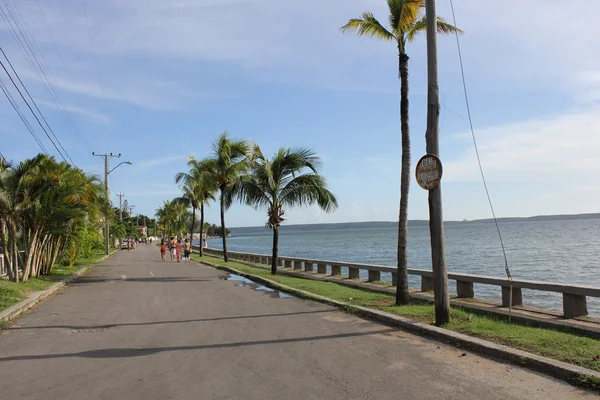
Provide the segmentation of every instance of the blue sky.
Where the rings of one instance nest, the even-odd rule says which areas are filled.
[[[186,155],[208,156],[212,140],[225,129],[234,137],[257,141],[267,154],[282,146],[309,146],[323,158],[323,172],[341,204],[337,212],[327,215],[315,208],[289,210],[287,224],[398,219],[400,159],[399,96],[396,49],[392,44],[341,34],[338,27],[364,11],[371,11],[382,21],[387,21],[385,0],[343,0],[284,2],[277,0],[85,0],[98,66],[99,78],[80,0],[39,0],[49,31],[35,0],[9,1],[0,5],[4,12],[22,16],[43,57],[48,75],[77,128],[81,141],[53,102],[0,15],[0,43],[76,165],[90,172],[103,173],[102,160],[89,151],[121,153],[134,165],[118,167],[109,177],[113,202],[121,191],[138,212],[153,215],[158,205],[179,193],[172,176],[185,169]],[[461,39],[474,125],[491,193],[498,216],[526,216],[542,214],[597,212],[600,188],[600,53],[595,51],[600,35],[595,27],[600,3],[590,0],[522,0],[517,10],[501,2],[454,0],[459,25],[465,32]],[[439,40],[441,108],[441,158],[444,164],[443,193],[445,220],[488,218],[490,216],[469,132],[454,36]],[[426,91],[425,36],[409,45],[410,64],[412,152],[414,164],[425,151]],[[0,97],[0,150],[8,159],[19,160],[39,153],[39,148],[4,97]],[[265,214],[237,204],[227,212],[228,226],[263,225]],[[409,219],[427,219],[427,195],[412,179]],[[438,1],[439,14],[451,20],[448,0]],[[208,221],[218,223],[218,206],[208,208]],[[53,148],[39,127],[34,128],[46,147]],[[0,73],[6,86],[11,83]]]

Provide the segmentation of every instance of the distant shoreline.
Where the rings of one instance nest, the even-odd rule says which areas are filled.
[[[340,229],[380,228],[388,228],[397,226],[397,222],[393,221],[367,221],[363,222],[327,223],[307,224],[298,224],[282,225],[280,229],[284,231],[321,230]],[[528,217],[505,217],[496,219],[499,223],[512,222],[558,221],[563,220],[600,219],[600,213],[586,213],[584,214],[543,215]],[[232,235],[241,234],[266,230],[265,226],[254,226],[250,227],[230,227]],[[460,225],[476,223],[489,223],[495,221],[491,218],[459,221],[445,221],[444,225]],[[409,220],[408,223],[410,227],[421,226],[428,226],[429,220]]]

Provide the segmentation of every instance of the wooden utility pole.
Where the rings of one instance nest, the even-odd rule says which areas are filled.
[[[450,322],[450,315],[447,270],[445,254],[444,232],[442,208],[441,189],[441,184],[429,191],[429,208],[432,263],[434,286],[434,297],[436,321],[437,326]],[[439,98],[437,52],[437,23],[436,0],[426,0],[427,40],[428,86],[428,98],[426,144],[426,152],[439,157],[439,115],[440,111]]]
[[[119,203],[119,214],[121,224],[123,220],[122,217],[122,213],[123,205],[122,200],[124,195],[123,193],[119,193],[118,195],[120,200]]]

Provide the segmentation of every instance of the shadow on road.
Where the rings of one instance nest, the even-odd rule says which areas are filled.
[[[118,281],[127,282],[160,283],[171,282],[211,282],[216,280],[219,278],[204,278],[200,279],[181,277],[159,277],[137,278],[127,278],[123,279],[120,277],[103,277],[101,278],[81,278],[71,283],[71,285],[83,285],[87,283],[112,282],[120,282]]]
[[[109,329],[117,327],[132,326],[146,326],[168,324],[176,324],[200,322],[206,322],[230,320],[262,318],[277,317],[285,317],[297,315],[301,315],[323,313],[328,313],[333,310],[317,310],[315,311],[298,312],[290,313],[268,314],[260,315],[240,316],[220,317],[216,318],[196,319],[184,320],[162,321],[131,323],[111,324],[99,325],[77,326],[61,325],[39,326],[17,327],[11,327],[6,329],[7,331],[14,330],[52,329],[90,330],[101,329]]]
[[[386,334],[398,331],[397,329],[391,329],[362,332],[345,333],[339,334],[283,339],[265,340],[229,343],[186,346],[161,347],[151,348],[116,348],[85,351],[73,353],[67,353],[17,356],[4,357],[0,358],[0,362],[8,361],[31,360],[56,359],[77,357],[97,359],[110,358],[124,358],[146,356],[164,352],[183,351],[242,347],[289,343],[293,343],[310,341],[329,340],[375,335]]]

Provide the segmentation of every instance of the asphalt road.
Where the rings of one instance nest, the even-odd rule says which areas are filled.
[[[590,399],[596,396],[542,375],[488,359],[392,328],[355,317],[318,303],[295,298],[280,298],[277,292],[263,291],[242,282],[222,279],[226,273],[195,263],[161,262],[157,247],[140,247],[133,252],[121,251],[16,322],[0,335],[0,398],[5,399],[273,399],[487,399]]]

